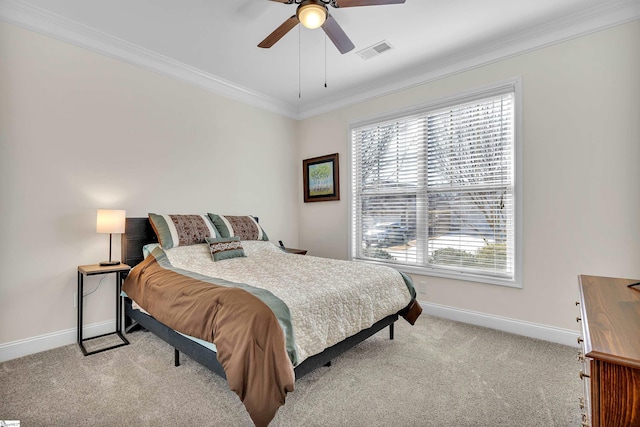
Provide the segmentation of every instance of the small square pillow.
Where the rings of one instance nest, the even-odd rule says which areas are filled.
[[[203,215],[164,215],[149,213],[149,219],[154,230],[163,249],[169,249],[173,247],[193,245],[206,242],[206,237],[221,237],[207,216]]]
[[[228,237],[226,238],[207,238],[206,240],[209,245],[210,250],[213,260],[217,261],[246,256],[239,237]]]
[[[209,213],[208,215],[215,226],[221,237],[238,237],[242,240],[269,240],[267,235],[253,216],[238,216],[220,215]]]

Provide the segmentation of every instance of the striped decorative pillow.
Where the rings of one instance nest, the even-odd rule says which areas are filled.
[[[267,235],[253,216],[238,216],[220,215],[209,213],[208,215],[215,226],[221,237],[238,237],[242,240],[269,240]]]
[[[173,247],[206,243],[206,237],[221,237],[207,216],[203,215],[170,215],[149,213],[149,219],[154,230],[163,249],[169,249]]]
[[[246,256],[239,237],[229,237],[227,238],[207,238],[206,240],[209,245],[211,254],[214,261],[217,261]]]

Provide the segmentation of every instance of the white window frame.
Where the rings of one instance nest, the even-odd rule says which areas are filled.
[[[349,175],[351,179],[349,185],[349,259],[362,262],[389,266],[406,273],[491,284],[519,288],[523,288],[523,255],[522,208],[523,204],[522,165],[523,140],[522,135],[522,82],[520,76],[508,80],[413,107],[395,111],[387,114],[374,116],[349,123]],[[363,259],[357,257],[358,244],[356,240],[356,231],[354,227],[354,217],[356,210],[356,202],[353,185],[356,171],[353,149],[353,130],[360,127],[370,125],[408,116],[422,112],[440,109],[487,97],[502,92],[509,89],[514,91],[514,162],[513,166],[514,204],[514,211],[513,215],[515,240],[514,247],[514,273],[512,278],[504,278],[461,271],[431,268],[432,267],[406,265],[367,258]]]

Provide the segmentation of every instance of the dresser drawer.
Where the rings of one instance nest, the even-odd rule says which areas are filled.
[[[583,388],[582,396],[579,400],[579,404],[581,413],[581,425],[586,427],[592,425],[591,414],[591,362],[591,358],[585,356],[585,347],[584,338],[585,331],[583,327],[581,313],[576,319],[577,322],[581,324],[581,334],[578,339],[580,347],[577,357],[581,364],[580,370],[578,374],[582,382]],[[576,302],[576,306],[580,306],[580,302]]]
[[[582,426],[591,426],[592,421],[591,418],[592,409],[591,404],[591,359],[584,356],[583,348],[579,354],[578,359],[582,361],[582,366],[579,375],[581,379],[583,387],[583,392],[582,396],[579,400],[581,415]]]

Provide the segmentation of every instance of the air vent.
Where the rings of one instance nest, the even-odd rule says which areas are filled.
[[[364,59],[367,60],[390,50],[394,48],[386,41],[383,41],[357,52],[358,55]]]

